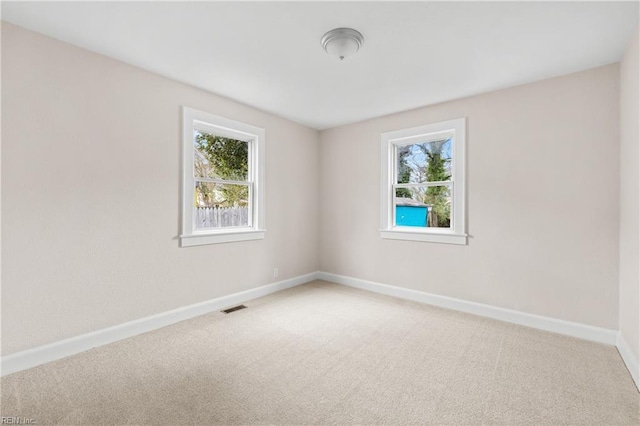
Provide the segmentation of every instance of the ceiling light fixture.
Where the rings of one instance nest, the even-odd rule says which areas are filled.
[[[337,57],[341,60],[358,52],[364,41],[363,35],[359,32],[353,29],[347,28],[336,28],[322,35],[321,44],[324,50],[329,54]]]

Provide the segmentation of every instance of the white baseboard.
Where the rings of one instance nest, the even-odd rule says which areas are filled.
[[[631,350],[629,346],[623,337],[621,333],[619,333],[617,339],[616,346],[620,355],[631,375],[633,379],[638,390],[640,391],[640,363]]]
[[[2,357],[0,363],[2,376],[10,374],[73,355],[100,346],[170,325],[181,321],[228,307],[299,285],[319,279],[369,291],[469,313],[610,345],[616,345],[624,361],[638,386],[639,365],[626,343],[617,331],[492,306],[364,280],[325,272],[314,272],[300,276],[222,297],[176,309],[67,339]]]
[[[379,283],[320,271],[317,278],[327,281],[373,292],[410,300],[482,316],[547,331],[561,334],[610,345],[616,345],[618,332],[613,330],[526,313],[518,311],[463,300]]]
[[[20,352],[1,357],[1,375],[3,376],[73,355],[90,349],[157,329],[188,319],[241,303],[318,279],[318,272],[308,274],[210,300],[150,316],[49,344]]]

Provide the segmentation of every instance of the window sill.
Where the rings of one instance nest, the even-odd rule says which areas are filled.
[[[248,230],[220,231],[208,233],[185,235],[180,236],[181,247],[185,247],[203,245],[255,240],[264,239],[266,230],[257,230],[252,229]]]
[[[467,234],[458,234],[450,232],[425,231],[401,230],[396,229],[392,230],[380,230],[380,234],[381,238],[386,239],[402,240],[439,243],[465,245],[467,244]]]

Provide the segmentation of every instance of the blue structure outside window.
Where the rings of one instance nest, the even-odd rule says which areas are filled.
[[[408,198],[396,197],[395,212],[396,222],[395,226],[427,227],[428,207],[426,204]]]

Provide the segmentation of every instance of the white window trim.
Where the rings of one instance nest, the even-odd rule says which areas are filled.
[[[187,107],[183,107],[183,177],[182,200],[182,233],[180,237],[181,247],[262,239],[265,235],[264,181],[265,147],[265,130],[257,127]],[[250,141],[249,157],[249,175],[254,184],[250,188],[251,199],[250,226],[235,228],[204,229],[196,229],[193,215],[194,209],[193,205],[195,180],[194,179],[194,145],[193,138],[194,128],[206,128],[218,135],[236,139]]]
[[[390,239],[467,245],[466,222],[466,179],[465,175],[466,163],[465,155],[466,139],[466,117],[402,130],[383,133],[381,137],[381,223],[380,238]],[[395,155],[394,146],[428,140],[433,133],[454,132],[454,137],[452,151],[452,171],[451,184],[453,189],[452,222],[452,227],[448,229],[436,228],[423,228],[394,226],[394,217],[393,186],[395,178]]]

